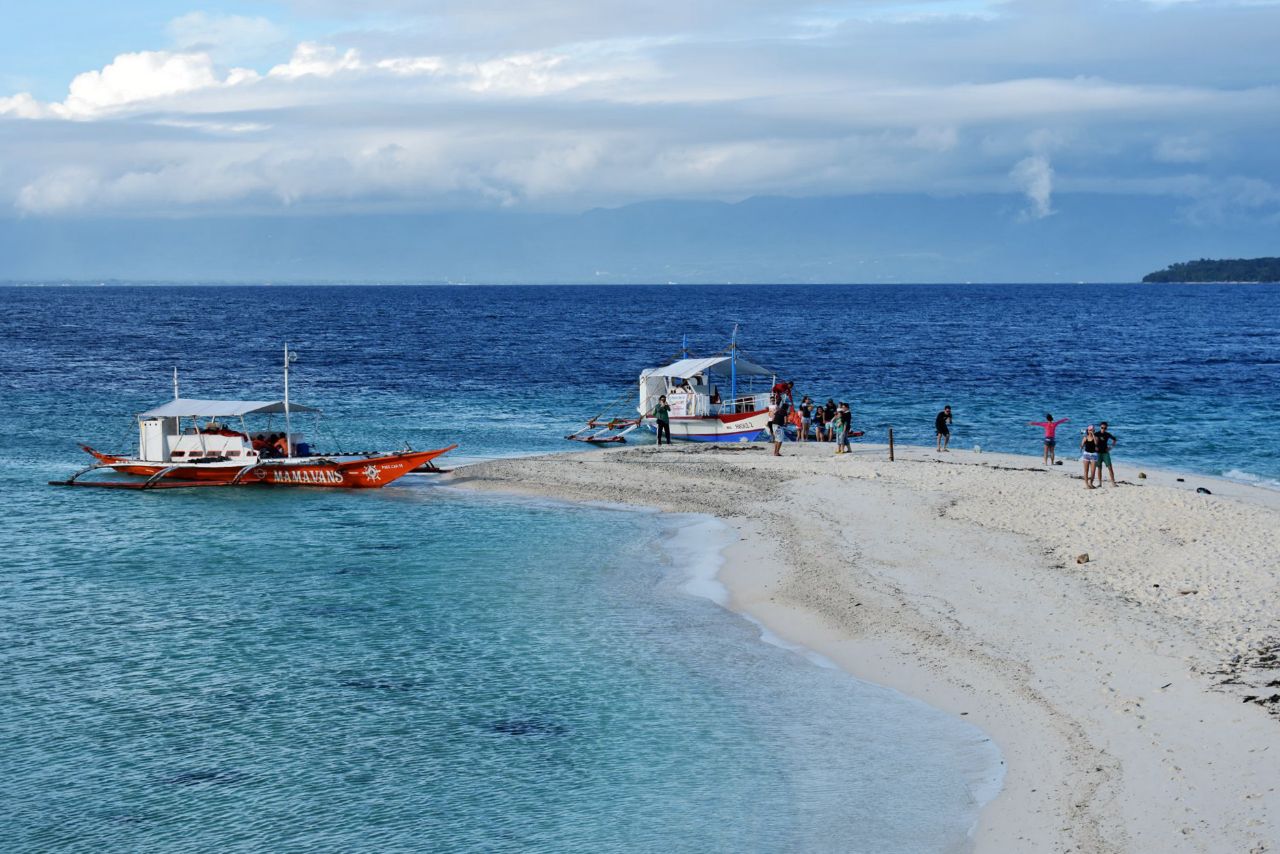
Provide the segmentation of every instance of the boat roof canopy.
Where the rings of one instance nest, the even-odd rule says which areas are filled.
[[[218,400],[177,398],[139,414],[139,417],[149,418],[164,417],[234,417],[255,414],[285,413],[284,400],[266,401]],[[317,412],[321,410],[289,401],[289,412]]]
[[[728,373],[731,359],[727,354],[713,357],[694,359],[683,359],[664,367],[646,369],[641,376],[658,376],[688,378],[702,372]],[[736,364],[736,373],[741,376],[773,376],[775,372],[738,357]]]

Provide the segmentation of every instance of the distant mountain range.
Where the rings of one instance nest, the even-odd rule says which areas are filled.
[[[1163,270],[1145,275],[1142,282],[1160,283],[1254,282],[1280,283],[1280,258],[1274,257],[1263,258],[1214,260],[1206,259],[1173,264]]]
[[[1051,216],[1029,218],[1023,197],[1011,195],[930,196],[891,195],[815,198],[756,197],[739,202],[658,201],[571,214],[492,211],[390,215],[307,216],[282,214],[179,218],[0,218],[0,281],[115,280],[266,282],[678,283],[945,282],[1014,282],[1137,281],[1143,273],[1190,249],[1211,258],[1258,255],[1277,244],[1277,225],[1263,221],[1224,220],[1198,225],[1171,200],[1157,197],[1069,194],[1054,196]]]

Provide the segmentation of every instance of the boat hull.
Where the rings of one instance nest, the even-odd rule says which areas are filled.
[[[253,486],[319,487],[336,488],[380,488],[457,447],[453,445],[443,449],[405,452],[345,461],[319,459],[265,460],[251,466],[235,462],[216,462],[169,465],[114,457],[103,460],[105,467],[122,473],[152,478],[158,475],[162,481]]]
[[[770,414],[766,409],[752,412],[729,414],[708,417],[674,416],[669,421],[672,440],[710,442],[744,442],[755,441],[767,434]],[[656,423],[647,421],[651,429],[656,433]]]

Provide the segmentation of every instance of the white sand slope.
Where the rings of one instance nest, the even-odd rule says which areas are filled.
[[[820,651],[860,677],[886,684],[971,720],[993,735],[1008,765],[1004,791],[984,812],[975,839],[978,851],[1280,852],[1280,701],[1280,662],[1280,494],[1210,478],[1151,471],[1145,480],[1118,459],[1121,487],[1084,490],[1076,462],[1048,469],[1031,457],[901,448],[894,464],[878,446],[835,458],[829,445],[787,445],[780,460],[758,445],[653,447],[487,462],[463,468],[450,477],[455,485],[581,500],[604,500],[718,515],[740,531],[721,575],[737,606],[782,637]]]

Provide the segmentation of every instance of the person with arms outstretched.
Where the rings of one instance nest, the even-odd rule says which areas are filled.
[[[1052,414],[1045,414],[1045,421],[1039,422],[1028,422],[1029,426],[1037,426],[1043,428],[1044,432],[1043,449],[1043,462],[1047,465],[1054,464],[1056,456],[1056,431],[1059,425],[1068,422],[1069,418],[1054,420]]]

